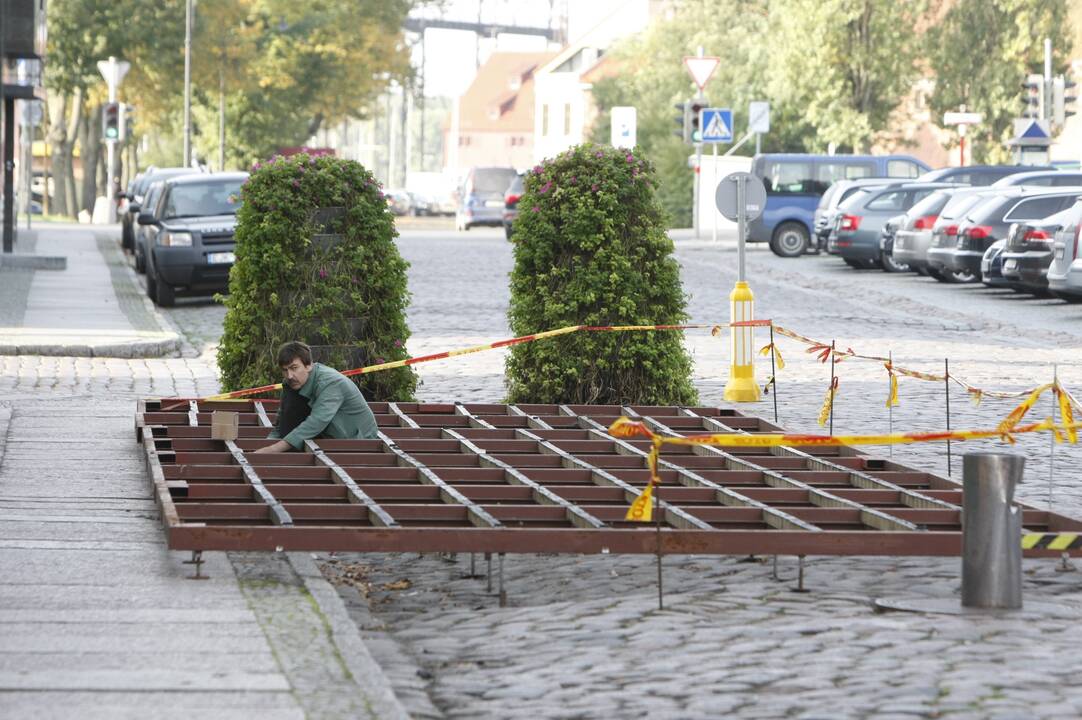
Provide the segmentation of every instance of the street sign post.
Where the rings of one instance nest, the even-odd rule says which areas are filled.
[[[701,140],[705,143],[731,143],[733,139],[732,122],[732,110],[727,108],[703,108],[700,116]]]
[[[769,102],[763,101],[753,101],[749,103],[749,124],[748,133],[755,133],[756,146],[755,151],[756,155],[760,153],[760,135],[769,132],[770,124],[770,107]]]
[[[943,119],[945,125],[956,125],[960,140],[960,166],[965,166],[965,140],[967,133],[967,127],[972,124],[978,124],[982,121],[983,117],[980,113],[965,112],[963,105],[961,112],[945,112]]]
[[[108,101],[110,105],[117,105],[117,89],[130,68],[130,63],[118,60],[112,56],[106,61],[98,61],[97,66],[108,86]],[[115,199],[119,188],[116,167],[116,146],[118,139],[106,139],[107,147],[108,191],[107,205],[109,223],[116,222],[116,203]]]
[[[715,56],[700,56],[685,56],[683,59],[686,67],[693,80],[701,93],[705,86],[720,64],[722,58]]]
[[[747,172],[734,172],[725,177],[718,185],[715,195],[715,202],[718,210],[725,218],[738,222],[738,278],[730,297],[730,311],[731,323],[750,321],[754,319],[754,296],[746,280],[745,246],[746,240],[746,223],[761,217],[766,201],[765,187],[759,178]],[[734,326],[730,325],[731,352],[730,375],[724,391],[724,398],[731,402],[754,402],[760,400],[760,391],[754,374],[754,327],[748,325]]]
[[[703,47],[699,46],[696,56],[684,56],[684,64],[699,90],[697,100],[704,101],[704,87],[720,64],[721,58],[717,56],[705,56]],[[693,185],[693,222],[694,234],[696,238],[700,237],[700,216],[699,198],[701,182],[702,152],[702,144],[699,139],[695,139],[696,151],[696,161]]]
[[[637,140],[636,136],[637,130],[637,113],[635,107],[625,106],[616,106],[611,109],[611,120],[610,145],[630,149],[635,147]]]

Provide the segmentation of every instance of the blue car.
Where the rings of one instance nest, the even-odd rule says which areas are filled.
[[[767,192],[767,201],[763,216],[748,225],[748,242],[769,242],[772,251],[782,257],[797,257],[809,249],[814,227],[814,213],[823,194],[836,180],[875,177],[914,179],[930,169],[925,163],[909,155],[882,155],[759,154],[752,162],[752,173],[762,180]]]

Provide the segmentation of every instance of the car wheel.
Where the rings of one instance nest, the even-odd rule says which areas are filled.
[[[157,289],[156,274],[152,268],[149,268],[146,274],[146,294],[152,301],[156,301]]]
[[[146,272],[146,258],[145,253],[140,245],[136,244],[134,252],[135,257],[134,261],[134,265],[136,272],[142,274]]]
[[[910,269],[920,276],[929,276],[929,272],[928,268],[921,266],[914,266],[910,268]]]
[[[958,283],[963,284],[972,283],[981,281],[981,277],[967,270],[948,270],[943,274],[947,278],[946,282]]]
[[[122,225],[122,232],[121,245],[123,250],[127,252],[133,252],[134,240],[133,229],[129,223],[125,222]]]
[[[809,242],[809,234],[807,228],[799,222],[787,222],[781,224],[775,231],[770,242],[770,247],[773,252],[780,257],[797,257],[801,255],[807,250]]]
[[[155,302],[161,307],[171,307],[175,305],[175,289],[161,278],[156,278],[156,290],[154,298]]]
[[[894,260],[892,254],[884,252],[880,256],[880,264],[884,272],[892,273],[905,272],[909,271],[909,265],[904,263],[900,263]]]

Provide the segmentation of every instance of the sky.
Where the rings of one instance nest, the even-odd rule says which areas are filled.
[[[635,0],[593,0],[587,3],[570,0],[453,0],[448,0],[440,13],[439,8],[428,7],[412,12],[413,16],[477,22],[480,3],[481,22],[547,27],[559,25],[559,17],[567,14],[569,38],[572,42],[594,26],[631,5],[638,4]],[[456,96],[464,92],[474,77],[476,69],[477,43],[473,32],[431,29],[425,33],[425,94],[429,96]],[[542,37],[515,35],[502,35],[495,39],[485,38],[480,40],[480,58],[482,63],[493,50],[531,52],[547,50],[547,40]],[[413,48],[413,64],[419,69],[421,65],[421,50],[418,35],[407,33],[407,40],[416,43]]]

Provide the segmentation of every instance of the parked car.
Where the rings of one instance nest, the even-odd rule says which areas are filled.
[[[456,212],[456,229],[467,230],[476,225],[502,226],[505,203],[504,198],[507,189],[518,175],[517,171],[510,167],[475,167],[470,169],[461,185],[459,193],[459,202]]]
[[[1026,172],[1018,172],[1002,178],[993,183],[990,187],[995,188],[1017,185],[1038,186],[1082,186],[1082,172],[1050,169]]]
[[[997,195],[1010,195],[1017,196],[1021,190],[1017,187],[994,189],[979,187],[953,191],[948,201],[933,224],[931,237],[924,258],[926,270],[930,276],[942,282],[973,282],[979,280],[973,273],[959,272],[949,266],[949,257],[956,245],[959,226],[968,211],[985,199]]]
[[[1012,175],[1034,171],[1057,171],[1052,166],[1000,165],[971,165],[967,166],[942,168],[929,171],[916,179],[923,182],[948,182],[959,183],[974,186],[989,186],[1004,178]]]
[[[125,190],[118,194],[118,202],[117,215],[122,225],[121,248],[127,252],[131,252],[134,248],[134,217],[135,213],[131,212],[129,204],[133,201],[135,195],[134,190],[141,182],[146,172],[135,175],[131,180]]]
[[[161,180],[151,183],[147,188],[141,206],[144,211],[140,213],[153,222],[136,223],[134,233],[134,263],[136,272],[141,274],[146,272],[146,260],[148,248],[152,247],[160,226],[155,213],[165,181]]]
[[[872,189],[856,194],[841,205],[828,250],[841,256],[846,263],[853,267],[878,267],[881,263],[880,234],[887,220],[908,210],[917,202],[938,189],[949,186],[942,183],[909,183]]]
[[[981,283],[989,287],[1008,287],[1008,283],[1002,273],[1002,253],[1006,244],[1006,240],[997,240],[985,252],[981,261]]]
[[[384,193],[388,206],[393,214],[397,216],[403,216],[411,213],[412,201],[410,194],[404,190],[399,190],[386,190]]]
[[[136,182],[132,184],[130,193],[125,193],[124,203],[122,207],[123,211],[118,213],[122,226],[122,236],[121,241],[122,247],[126,252],[135,254],[135,218],[140,212],[146,191],[152,183],[179,176],[202,172],[198,169],[178,167],[162,168],[151,166],[137,178]]]
[[[880,253],[880,265],[884,271],[890,273],[905,272],[910,269],[908,264],[898,262],[893,256],[893,248],[897,230],[905,221],[906,215],[902,213],[891,218],[886,221],[881,232],[879,241]]]
[[[1018,193],[1004,193],[1014,188],[1003,189],[973,206],[958,225],[955,245],[945,256],[945,265],[957,273],[966,273],[976,279],[981,277],[981,262],[986,250],[999,239],[1005,239],[1012,224],[1044,219],[1069,207],[1082,191],[1082,187],[1071,191],[1065,188],[1032,188],[1021,186]],[[1003,271],[1004,277],[1009,280],[1005,248]]]
[[[897,263],[907,265],[911,270],[923,275],[928,275],[926,254],[932,238],[932,229],[940,214],[959,188],[946,188],[935,191],[916,203],[906,212],[904,221],[895,230],[892,256]]]
[[[147,252],[147,294],[160,306],[174,305],[177,293],[206,294],[227,290],[230,270],[235,259],[234,231],[236,224],[236,213],[241,203],[241,187],[249,175],[241,172],[179,177],[164,182],[154,215],[147,215],[147,222],[159,222],[160,228]],[[143,225],[145,215],[141,213],[137,221]]]
[[[503,222],[507,239],[510,240],[512,236],[513,224],[518,214],[518,206],[520,198],[524,191],[524,174],[518,174],[507,189],[504,198],[504,209]]]
[[[930,168],[922,162],[908,155],[870,156],[866,155],[763,154],[754,157],[751,172],[763,181],[767,194],[767,201],[762,216],[748,225],[748,242],[767,242],[775,254],[784,257],[797,257],[808,250],[814,229],[814,213],[823,194],[836,180],[872,177],[913,178]]]
[[[813,217],[815,247],[811,249],[815,252],[825,250],[827,246],[835,225],[836,215],[840,204],[856,193],[874,187],[878,187],[905,182],[903,179],[879,178],[861,178],[854,180],[838,180],[829,187],[820,200]]]
[[[1082,191],[1081,187],[1068,207],[1043,219],[1015,223],[1009,228],[1002,256],[1002,276],[1012,288],[1018,291],[1043,295],[1048,293],[1047,272],[1051,264],[1055,235],[1072,219],[1072,208]]]
[[[1082,301],[1082,247],[1080,247],[1080,232],[1082,232],[1082,198],[1070,208],[1070,216],[1063,226],[1055,235],[1052,245],[1052,260],[1046,275],[1050,292],[1055,296],[1073,303]]]

